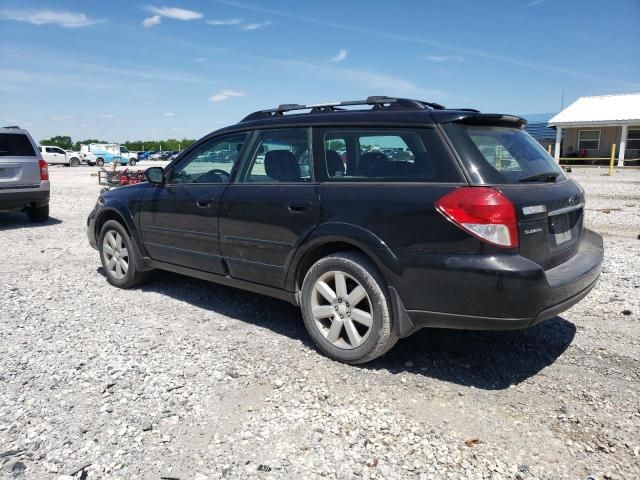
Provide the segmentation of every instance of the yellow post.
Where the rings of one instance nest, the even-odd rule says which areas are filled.
[[[612,176],[614,171],[614,166],[615,154],[616,144],[612,144],[612,146],[610,158],[609,172],[609,176]]]
[[[550,156],[551,154],[551,145],[549,144],[547,148],[547,150]]]

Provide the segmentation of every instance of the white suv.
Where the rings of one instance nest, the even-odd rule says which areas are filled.
[[[50,165],[60,164],[75,167],[80,166],[80,157],[70,152],[69,153],[57,146],[41,145],[39,149],[43,159]]]
[[[5,127],[0,129],[0,212],[19,210],[25,211],[32,222],[45,222],[49,216],[50,185],[47,164],[42,157],[35,142],[27,131],[18,127]]]

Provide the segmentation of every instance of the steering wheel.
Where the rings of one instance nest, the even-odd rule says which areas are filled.
[[[210,173],[214,173],[222,177],[224,183],[228,183],[228,182],[230,179],[230,173],[227,172],[221,169],[214,169],[209,172]]]

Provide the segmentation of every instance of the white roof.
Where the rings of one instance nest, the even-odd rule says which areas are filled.
[[[627,94],[581,97],[562,111],[549,120],[549,125],[568,126],[582,124],[623,124],[636,123],[640,124],[640,93]]]

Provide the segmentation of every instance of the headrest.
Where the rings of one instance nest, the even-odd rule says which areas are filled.
[[[325,155],[327,166],[328,175],[332,177],[337,176],[342,176],[344,173],[344,164],[340,156],[336,151],[332,150],[326,150]]]
[[[297,159],[290,151],[284,150],[273,150],[266,153],[264,162],[266,174],[272,179],[283,182],[295,182],[301,180],[300,170]]]
[[[372,173],[375,168],[385,164],[389,159],[383,152],[375,151],[373,152],[368,152],[361,155],[359,164],[358,165],[358,174],[365,176],[374,176]]]

